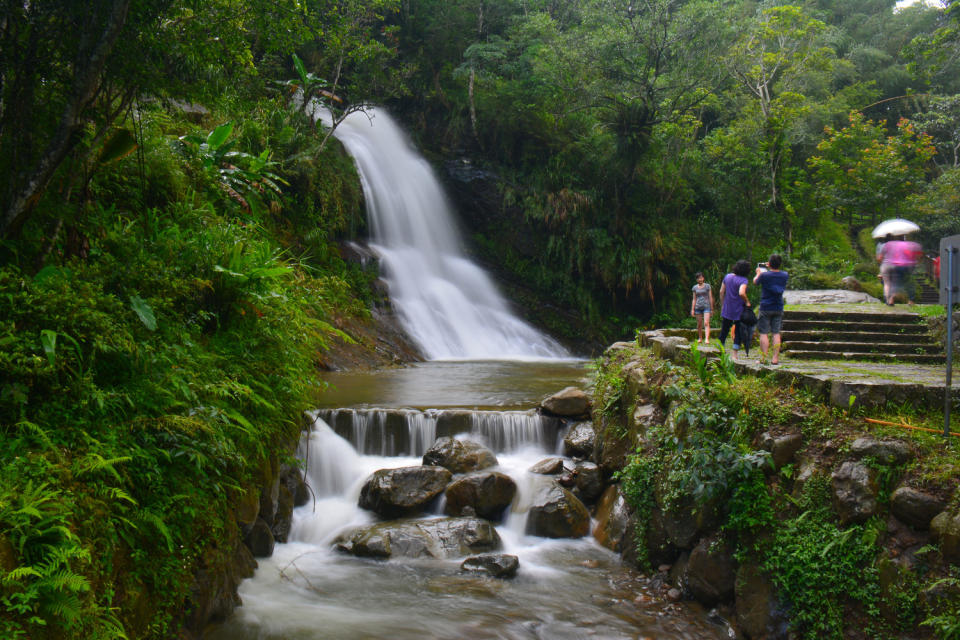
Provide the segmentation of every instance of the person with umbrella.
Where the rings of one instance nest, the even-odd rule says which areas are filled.
[[[918,258],[923,253],[920,245],[915,242],[906,240],[906,235],[920,229],[917,225],[904,219],[892,219],[879,224],[871,233],[874,238],[893,238],[883,243],[878,252],[878,259],[881,263],[881,275],[884,279],[884,293],[886,305],[894,306],[896,296],[901,292],[905,292],[910,305],[914,304],[914,288],[912,274]]]

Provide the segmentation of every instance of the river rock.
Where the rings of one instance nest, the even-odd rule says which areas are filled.
[[[338,536],[333,543],[337,550],[361,557],[386,558],[401,556],[410,558],[431,557],[440,559],[460,557],[499,549],[501,542],[499,536],[491,523],[481,518],[444,518],[428,520],[414,520],[380,523],[347,531]]]
[[[281,482],[278,497],[277,510],[271,530],[274,537],[277,542],[286,543],[288,539],[289,534],[292,524],[292,517],[294,506],[294,497],[287,485]]]
[[[593,455],[596,439],[596,434],[591,421],[577,423],[573,425],[563,441],[564,451],[564,455],[573,458],[590,459]]]
[[[550,415],[569,418],[588,417],[590,413],[591,403],[588,395],[581,389],[571,386],[564,389],[543,400],[541,404],[541,410]]]
[[[483,469],[497,465],[498,461],[495,455],[491,450],[479,443],[468,440],[460,440],[449,437],[443,437],[437,439],[424,455],[423,460],[423,465],[435,465],[443,467],[454,473],[464,473]]]
[[[560,457],[551,457],[538,462],[529,468],[529,472],[540,475],[556,475],[562,473],[564,470],[564,460]]]
[[[372,511],[385,518],[395,518],[418,513],[424,510],[430,502],[442,493],[452,478],[450,471],[440,466],[430,466],[424,465],[378,470],[368,478],[361,490],[359,506]]]
[[[686,586],[697,600],[706,605],[712,605],[730,600],[734,595],[737,566],[731,549],[716,539],[708,537],[703,539],[691,552],[686,572]]]
[[[597,507],[596,518],[597,523],[593,531],[594,538],[603,546],[615,552],[620,552],[623,548],[624,538],[627,532],[630,521],[630,515],[628,506],[619,485],[611,485],[605,490]]]
[[[897,466],[901,465],[912,459],[913,453],[910,447],[905,442],[898,440],[886,440],[880,441],[870,437],[857,438],[851,445],[850,451],[853,456],[860,459],[870,457],[880,464]]]
[[[862,463],[846,461],[831,474],[831,482],[833,493],[833,502],[843,525],[863,523],[877,512],[878,485],[876,479],[876,472]]]
[[[518,570],[519,564],[518,556],[506,554],[480,554],[482,555],[473,556],[466,558],[460,566],[463,571],[485,573],[497,578],[510,578],[515,576]]]
[[[575,538],[588,535],[590,526],[590,515],[586,507],[574,494],[553,482],[540,489],[534,498],[529,510],[526,528],[526,534],[554,538]]]
[[[260,492],[260,502],[259,517],[263,519],[269,527],[273,525],[278,505],[280,481],[280,473],[276,461],[271,458],[263,467],[261,471],[262,476]]]
[[[445,512],[450,515],[464,515],[464,509],[472,509],[475,515],[499,522],[505,509],[510,506],[517,491],[516,483],[506,474],[495,472],[473,472],[457,479],[447,487],[445,493],[446,501]]]
[[[891,511],[900,521],[918,530],[927,530],[932,519],[945,508],[945,501],[907,486],[901,486],[891,494]]]

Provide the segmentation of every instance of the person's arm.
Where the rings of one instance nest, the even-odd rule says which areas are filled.
[[[756,268],[755,278],[754,278],[752,283],[757,284],[764,270],[759,267]]]
[[[697,296],[695,291],[692,295],[691,308],[691,315],[695,315],[696,298]]]
[[[747,307],[750,307],[750,302],[747,296],[747,283],[745,283],[740,286],[739,291],[739,296],[744,302]]]
[[[715,305],[712,291],[712,287],[708,290],[710,306],[711,310],[713,310]]]

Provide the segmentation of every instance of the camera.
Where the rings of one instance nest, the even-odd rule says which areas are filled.
[[[757,263],[757,268],[765,271],[769,269],[769,267],[768,263],[764,262],[759,262],[761,263]]]

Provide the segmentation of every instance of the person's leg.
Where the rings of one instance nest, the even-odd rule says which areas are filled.
[[[711,312],[704,312],[702,315],[703,320],[703,324],[705,331],[705,343],[708,344],[710,343],[710,332],[711,328],[710,324]]]
[[[704,314],[697,312],[695,315],[697,322],[697,342],[700,343],[703,341],[704,323]]]
[[[761,361],[766,362],[769,345],[769,336],[770,326],[768,313],[765,310],[761,309],[758,316],[757,330],[759,334],[759,341],[761,353]]]
[[[733,321],[726,318],[722,317],[721,326],[720,344],[725,347],[725,343],[727,336],[728,338],[730,328],[733,326]]]
[[[781,312],[773,315],[770,319],[771,330],[773,334],[773,340],[771,364],[779,364],[779,354],[781,346],[781,338],[783,314]]]
[[[914,303],[916,293],[915,282],[913,275],[914,267],[904,267],[904,285],[908,300],[908,304],[913,305]]]

